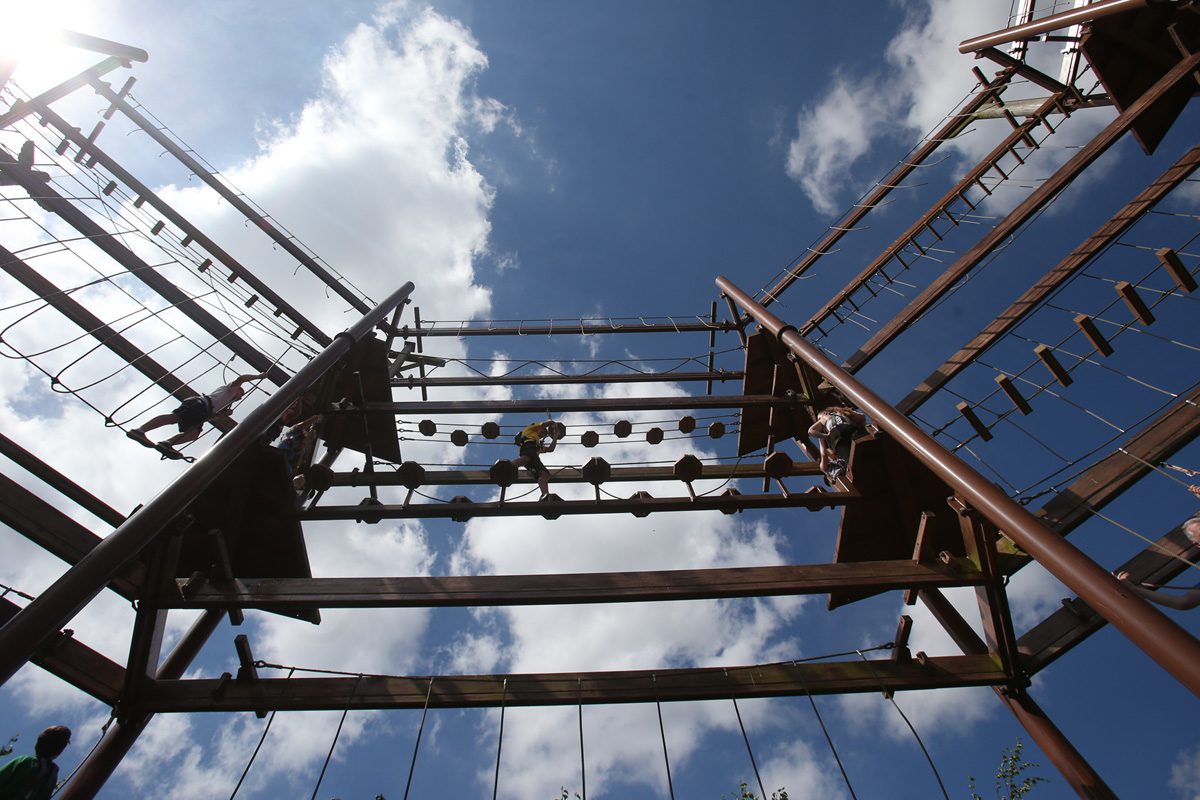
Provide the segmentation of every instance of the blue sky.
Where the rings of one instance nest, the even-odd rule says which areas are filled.
[[[151,60],[136,67],[136,99],[363,291],[376,298],[411,278],[425,320],[706,314],[720,273],[752,291],[766,285],[970,91],[972,59],[956,54],[957,41],[1004,25],[1008,4],[930,1],[829,5],[652,3],[217,3],[183,5],[110,0],[60,7],[73,28],[147,49]],[[247,627],[257,656],[292,665],[396,673],[538,671],[751,663],[817,655],[891,641],[899,612],[916,616],[915,648],[954,652],[921,609],[904,609],[895,593],[827,613],[819,599],[559,609],[327,612],[320,628],[251,613]],[[833,516],[686,514],[644,520],[474,521],[468,525],[312,526],[308,543],[317,575],[561,572],[819,562],[833,554]],[[1192,697],[1116,633],[1105,629],[1036,678],[1031,693],[1122,797],[1193,798],[1200,770]],[[1123,142],[990,267],[863,373],[870,385],[897,401],[1001,306],[1190,145],[1191,114],[1151,159]],[[118,508],[131,508],[179,473],[123,439],[80,404],[46,392],[44,377],[9,359],[3,369],[3,429]],[[253,715],[157,718],[102,796],[227,797],[262,728]],[[331,332],[353,317],[152,145],[115,121],[99,142]],[[879,695],[817,699],[859,797],[926,798],[939,792],[909,732]],[[1023,732],[987,689],[897,695],[921,732],[952,797],[966,797],[967,775],[977,776],[987,797],[999,753]],[[979,124],[824,266],[792,288],[775,310],[801,322],[942,191],[948,179],[989,148],[1004,123]],[[740,704],[768,791],[785,785],[792,798],[849,797],[804,698]],[[659,798],[668,796],[654,706],[585,708],[589,797]],[[663,709],[676,797],[719,798],[753,777],[730,703],[674,704]],[[547,799],[580,788],[575,708],[508,711],[498,796]],[[420,712],[350,713],[319,797],[401,797]],[[417,762],[412,796],[470,796],[491,790],[498,723],[496,711],[432,711]],[[681,358],[705,353],[706,337],[555,337],[530,341],[438,340],[435,353],[451,358],[560,360]],[[42,726],[65,721],[78,731],[63,766],[69,770],[96,739],[107,710],[29,666],[0,694],[0,738],[19,732],[27,747]],[[240,797],[309,796],[340,716],[325,712],[279,716]],[[1033,438],[1061,451],[1112,433],[1068,408],[1040,412],[972,453],[1031,495],[1057,465]],[[1195,506],[1179,486],[1154,475],[1107,513],[1156,538]],[[1128,424],[1164,399],[1111,375],[1082,377],[1075,397]],[[0,581],[37,593],[61,572],[61,565],[7,531],[0,539]],[[123,662],[131,616],[117,599],[104,597],[72,624],[86,643]],[[1057,608],[1068,591],[1035,566],[1010,585],[1019,632]],[[1124,357],[1117,370],[1179,393],[1194,384],[1194,352]],[[1024,176],[1042,177],[1113,115],[1106,109],[1077,115]],[[1142,547],[1122,532],[1095,522],[1073,536],[1101,564],[1116,566]],[[628,441],[603,453],[612,462],[724,453],[723,444],[673,440],[654,449]],[[405,455],[428,463],[493,461],[496,447],[405,441]],[[213,676],[234,665],[231,628],[220,629],[194,672]],[[1156,334],[1194,339],[1194,310],[1166,305]],[[15,77],[26,89],[73,64],[74,55],[60,52]],[[1137,231],[1147,246],[1187,239],[1174,217]],[[1110,289],[1101,276],[1060,299],[1063,304],[1099,303]],[[1025,752],[1053,782],[1034,797],[1070,795],[1032,743]],[[104,382],[88,397],[103,406],[137,387]],[[932,428],[953,418],[949,396],[920,412]],[[843,358],[863,337],[851,329],[826,343]],[[54,333],[25,327],[13,332],[17,346],[47,341]],[[1171,209],[1195,211],[1198,193],[1189,186],[1170,199]],[[115,316],[129,301],[98,291],[92,302]],[[1016,203],[1021,195],[999,192],[978,222]],[[680,394],[697,389],[665,380],[641,393]],[[1032,345],[1017,342],[993,357],[1019,363]],[[577,446],[546,461],[579,464],[590,454]],[[981,393],[991,375],[967,375],[960,391]],[[85,120],[97,103],[81,96],[69,104]],[[577,414],[568,424],[602,426],[613,419]],[[1103,266],[1120,280],[1121,251]],[[1200,465],[1194,446],[1175,461]],[[187,346],[171,344],[163,352],[184,359]],[[64,282],[80,265],[62,263]],[[100,534],[104,526],[72,509]]]

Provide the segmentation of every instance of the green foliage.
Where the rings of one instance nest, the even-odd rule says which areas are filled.
[[[565,787],[561,787],[561,795],[552,799],[554,800],[570,800],[570,793]],[[581,796],[578,792],[574,793],[574,798],[577,800],[582,800]]]
[[[750,790],[747,783],[743,781],[740,784],[736,794],[732,798],[732,800],[758,800],[757,795]],[[770,800],[789,800],[788,792],[782,786],[779,790],[772,792]],[[726,800],[726,796],[722,794],[722,800]]]
[[[1033,787],[1040,783],[1049,783],[1048,779],[1034,775],[1023,775],[1024,771],[1040,766],[1035,762],[1026,762],[1022,756],[1023,742],[1018,738],[1015,747],[1003,749],[1001,761],[996,773],[995,796],[998,800],[1020,800],[1032,791]],[[971,800],[985,800],[977,793],[974,776],[969,776],[969,788]]]

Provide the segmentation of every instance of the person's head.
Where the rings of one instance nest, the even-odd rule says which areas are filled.
[[[52,759],[61,754],[70,743],[71,735],[70,729],[64,726],[52,726],[42,731],[35,742],[35,752],[38,757]]]
[[[1188,539],[1194,544],[1200,546],[1200,513],[1189,518],[1182,526],[1184,532]]]

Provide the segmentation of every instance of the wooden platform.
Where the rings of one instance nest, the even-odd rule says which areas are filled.
[[[197,571],[210,578],[223,578],[226,570],[218,541],[211,531],[219,530],[228,554],[229,570],[233,578],[311,578],[311,570],[301,526],[296,516],[296,496],[282,451],[266,445],[257,445],[248,450],[228,469],[221,474],[186,511],[195,519],[185,533],[176,573],[177,577],[189,578]],[[318,624],[321,618],[316,607],[297,607],[272,608],[276,612]]]
[[[923,550],[931,559],[943,550],[955,556],[965,556],[962,534],[956,516],[946,502],[953,493],[949,487],[889,436],[878,433],[856,440],[852,445],[850,479],[861,494],[860,501],[844,506],[834,561],[840,563],[913,559],[922,512],[932,512],[933,516],[926,527]],[[877,588],[830,592],[829,601],[830,609],[877,594]]]
[[[1082,38],[1082,51],[1118,110],[1123,112],[1184,58],[1179,43],[1190,52],[1200,51],[1200,16],[1189,9],[1176,9],[1164,4],[1095,20],[1086,28]],[[1195,81],[1184,81],[1146,110],[1132,128],[1134,136],[1147,154],[1152,154],[1199,86]]]
[[[367,337],[357,343],[338,369],[332,372],[321,385],[319,393],[324,404],[347,399],[355,405],[371,404],[390,404],[392,400],[387,349],[385,343],[373,337]],[[345,448],[366,454],[369,450],[372,457],[399,463],[402,459],[394,414],[383,411],[361,413],[326,415],[322,428],[322,437],[330,448]]]
[[[760,330],[749,337],[747,341],[743,381],[743,396],[772,395],[785,398],[789,391],[810,402],[805,404],[797,404],[785,409],[774,409],[767,407],[743,407],[738,438],[738,456],[744,456],[767,447],[769,436],[778,441],[789,438],[808,442],[807,431],[813,421],[811,401],[815,393],[815,386],[804,386],[796,365],[787,361],[785,347],[767,331]]]

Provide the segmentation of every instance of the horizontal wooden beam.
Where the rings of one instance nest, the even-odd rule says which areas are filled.
[[[765,494],[726,496],[721,495],[682,497],[581,500],[560,500],[501,502],[426,503],[405,505],[390,504],[346,506],[320,506],[302,511],[298,515],[301,520],[317,520],[449,518],[461,521],[474,517],[541,516],[582,515],[624,513],[641,514],[686,511],[726,511],[730,513],[745,509],[786,508],[805,508],[814,509],[844,505],[858,499],[858,492],[834,492],[814,491],[815,487],[809,491],[785,496],[781,494]]]
[[[1004,684],[1009,680],[990,656],[976,655],[931,658],[900,663],[891,660],[791,663],[705,668],[571,673],[389,677],[385,676],[262,679],[251,684],[207,679],[150,682],[142,698],[141,711],[165,712],[307,710],[419,709],[427,704],[432,708],[504,707],[687,701],[719,699],[876,692]]]
[[[281,579],[249,578],[205,581],[183,588],[189,581],[180,579],[181,595],[161,599],[163,608],[224,608],[233,605],[264,609],[300,605],[335,608],[497,606],[661,601],[813,594],[839,590],[871,590],[936,588],[983,584],[985,576],[977,572],[959,572],[948,567],[905,561],[871,561],[852,563],[632,572],[557,574]]]
[[[425,470],[423,477],[423,486],[446,485],[495,485],[487,470]],[[637,482],[646,483],[676,480],[672,466],[647,467],[641,466],[625,467],[613,466],[605,483],[618,482]],[[738,463],[734,464],[704,464],[698,481],[763,478],[766,474],[761,463]],[[332,486],[403,486],[401,475],[397,472],[378,471],[371,473],[353,471],[335,473],[332,477]],[[550,465],[553,483],[585,483],[581,467]],[[789,476],[816,476],[822,474],[817,462],[795,462]],[[533,485],[536,481],[522,470],[515,483]]]
[[[527,324],[512,320],[492,321],[506,324],[425,321],[416,329],[406,325],[401,328],[401,336],[444,337],[553,335],[582,335],[609,334],[731,331],[736,329],[735,325],[728,321],[711,322],[702,320],[660,323],[645,323],[638,321],[626,320],[624,325],[612,321],[594,320],[551,320],[545,324]]]
[[[623,383],[666,382],[678,383],[683,382],[743,380],[743,371],[727,370],[713,371],[622,373],[611,373],[487,376],[427,377],[408,376],[392,379],[391,385],[398,388],[413,388],[538,385],[609,384]]]
[[[516,400],[448,401],[369,403],[362,406],[330,410],[329,414],[356,414],[366,412],[377,412],[397,414],[485,414],[607,411],[662,411],[686,409],[705,409],[767,407],[784,407],[809,402],[798,398],[781,398],[768,395],[702,395],[696,396],[607,398],[549,398]]]

